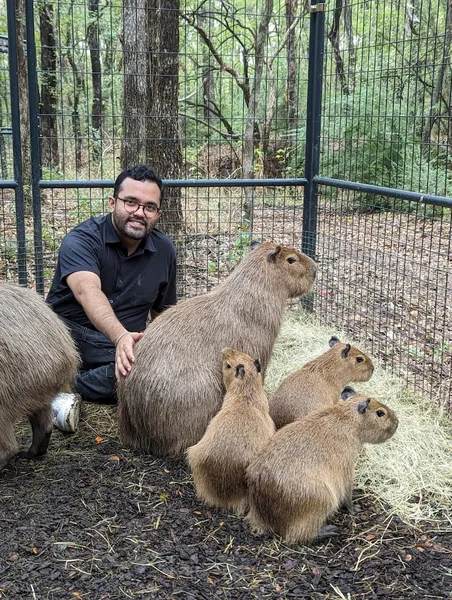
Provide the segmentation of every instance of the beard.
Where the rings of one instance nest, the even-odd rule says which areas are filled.
[[[149,222],[143,217],[132,214],[119,214],[115,207],[112,216],[115,227],[120,234],[126,237],[136,240],[141,240],[150,234],[153,230],[155,226],[155,223]]]

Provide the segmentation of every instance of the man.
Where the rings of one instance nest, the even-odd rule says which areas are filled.
[[[150,167],[139,165],[122,172],[116,179],[113,195],[109,197],[110,214],[91,218],[77,226],[65,236],[61,246],[56,270],[47,301],[68,326],[80,352],[82,365],[75,382],[75,394],[60,393],[53,401],[54,421],[61,430],[73,432],[77,429],[81,398],[91,401],[111,404],[116,402],[115,389],[116,378],[127,375],[133,365],[135,344],[142,338],[150,311],[153,318],[168,306],[176,303],[176,252],[172,241],[155,227],[161,215],[162,197],[162,182]]]

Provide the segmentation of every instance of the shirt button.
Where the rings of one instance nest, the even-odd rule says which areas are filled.
[[[110,303],[113,304],[114,302],[114,300],[110,300]]]

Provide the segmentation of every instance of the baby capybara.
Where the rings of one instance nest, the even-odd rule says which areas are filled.
[[[27,459],[45,454],[48,446],[53,426],[52,421],[51,400],[61,389],[69,389],[78,366],[79,360],[75,345],[65,325],[53,312],[40,295],[29,289],[0,282],[0,470],[17,451],[17,443],[14,432],[14,424],[24,417],[28,417],[32,428],[33,438],[29,449],[20,454]]]
[[[207,294],[186,300],[164,312],[146,330],[143,339],[136,345],[136,361],[130,373],[118,381],[118,414],[122,440],[133,448],[159,456],[179,456],[202,438],[209,422],[221,407],[223,396],[221,350],[226,347],[232,347],[259,359],[264,373],[277,335],[281,326],[288,299],[302,296],[311,290],[317,267],[312,259],[293,248],[265,242],[251,251],[237,266],[228,278]]]
[[[247,470],[250,509],[247,519],[257,532],[273,532],[283,537],[289,543],[310,543],[315,537],[330,534],[329,526],[322,528],[327,518],[342,504],[351,507],[355,461],[364,443],[378,444],[387,441],[395,432],[398,425],[397,417],[387,406],[372,398],[357,395],[328,408],[314,412],[278,430],[260,454],[250,464]]]
[[[293,373],[283,380],[270,399],[270,414],[275,423],[277,429],[307,415],[314,410],[331,406],[340,401],[342,388],[349,382],[364,382],[369,380],[373,373],[374,367],[370,358],[363,352],[350,344],[340,343],[337,337],[332,336],[329,342],[330,349],[320,356],[310,361],[300,369]]]
[[[246,354],[233,349],[229,348],[223,350],[223,380],[226,392],[221,410],[211,420],[202,439],[187,451],[188,462],[193,473],[195,485],[198,497],[208,503],[220,507],[229,509],[239,514],[243,513],[247,504],[247,491],[245,479],[245,472],[249,463],[266,444],[274,433],[275,428],[268,411],[268,401],[264,391],[260,363]]]

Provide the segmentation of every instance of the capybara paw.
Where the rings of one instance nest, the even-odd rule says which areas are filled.
[[[340,535],[340,529],[338,526],[332,525],[324,525],[320,530],[318,536],[317,536],[319,539],[336,536]]]
[[[33,459],[37,456],[35,452],[28,450],[21,450],[23,451],[19,451],[17,455],[19,458],[28,459]]]

